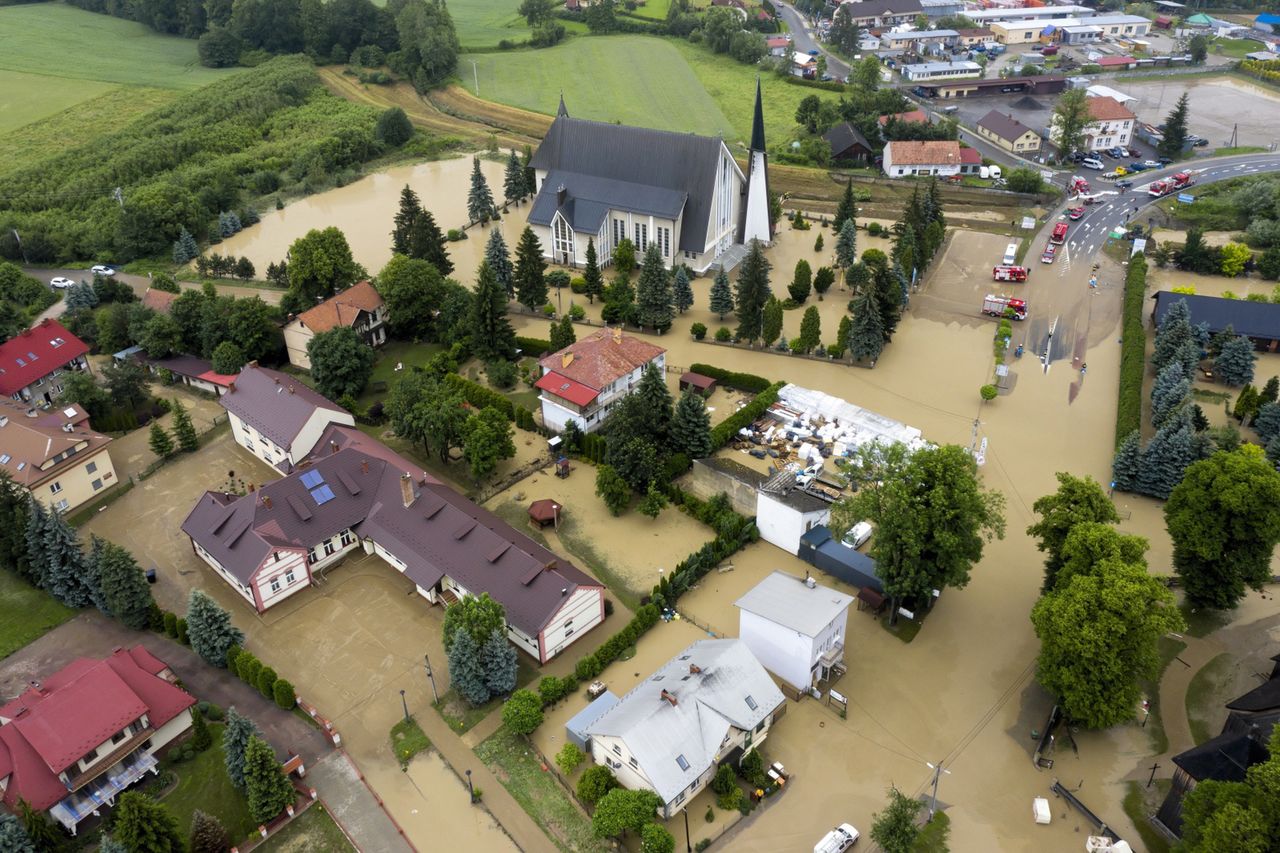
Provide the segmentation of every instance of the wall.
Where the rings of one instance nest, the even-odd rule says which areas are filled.
[[[768,671],[800,690],[807,690],[811,684],[811,667],[814,656],[811,638],[777,624],[756,614],[740,609],[739,635],[753,654]]]
[[[756,524],[763,539],[793,555],[799,552],[800,537],[815,525],[826,524],[830,516],[830,509],[826,508],[809,512],[802,512],[774,496],[759,490],[757,494]]]
[[[229,572],[198,543],[192,540],[193,548],[196,554],[218,573],[221,578],[225,581],[249,603],[257,610],[258,605],[250,589]]]
[[[46,506],[64,512],[70,511],[96,496],[117,482],[113,464],[108,451],[109,445],[100,448],[91,455],[76,458],[75,464],[60,472],[31,490],[32,496]],[[52,491],[55,484],[59,487],[57,492]]]
[[[545,655],[543,662],[551,659],[603,620],[603,590],[599,588],[584,587],[578,589],[569,597],[542,631],[541,640]]]
[[[228,412],[234,438],[236,442],[270,466],[273,467],[286,456],[285,451],[270,440],[259,434],[253,427],[246,423],[234,413]]]
[[[188,711],[184,710],[157,730],[150,738],[150,746],[146,751],[153,755],[193,727],[192,718]]]
[[[310,362],[307,352],[307,345],[314,336],[313,332],[299,320],[295,320],[284,327],[283,333],[290,363],[305,370],[310,370]]]
[[[680,483],[680,487],[700,499],[708,500],[722,491],[729,496],[732,508],[740,514],[750,517],[755,516],[757,505],[757,484],[766,477],[733,461],[712,457],[704,460],[695,460],[690,474]]]
[[[338,423],[350,426],[355,426],[354,417],[348,412],[322,408],[317,408],[295,437],[289,450],[290,461],[296,464],[306,457],[314,448],[324,430],[332,423]]]
[[[291,595],[307,587],[310,581],[310,573],[307,566],[305,553],[300,550],[286,550],[282,549],[274,553],[280,557],[279,561],[270,556],[258,570],[254,578],[255,594],[263,610],[279,603]],[[280,587],[279,591],[273,591],[271,585],[272,579],[279,579]],[[293,580],[289,581],[286,576],[292,570]]]

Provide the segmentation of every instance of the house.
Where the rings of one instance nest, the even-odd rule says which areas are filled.
[[[144,293],[141,302],[143,306],[157,313],[166,315],[170,313],[172,304],[180,294],[149,287]]]
[[[861,29],[889,27],[913,22],[917,16],[925,12],[920,0],[845,0],[838,5],[834,15],[848,16]]]
[[[61,512],[73,510],[117,482],[108,446],[112,438],[92,431],[84,409],[74,404],[51,410],[42,410],[7,398],[0,400],[0,467],[14,482],[28,491],[32,497],[51,509]]]
[[[350,412],[333,403],[295,378],[279,372],[259,367],[256,362],[249,362],[239,373],[219,402],[228,413],[234,440],[267,464],[287,473],[314,449],[322,433],[331,422],[354,426],[354,419]]]
[[[1045,21],[1065,19],[1077,16],[1085,16],[1094,14],[1095,10],[1089,7],[1077,5],[1047,5],[1022,8],[1003,8],[999,7],[966,10],[963,14],[971,20],[984,25],[999,21]]]
[[[315,335],[341,327],[352,328],[369,347],[375,348],[385,343],[387,312],[383,299],[369,281],[361,281],[300,314],[285,325],[283,332],[289,360],[293,365],[310,371],[310,359],[307,352],[307,345]]]
[[[975,149],[963,146],[960,147],[960,175],[979,175],[983,163],[983,159],[981,153]]]
[[[983,68],[979,63],[967,61],[935,62],[903,65],[899,67],[899,72],[903,79],[912,82],[921,82],[944,81],[967,78],[981,78],[983,74]]]
[[[1117,146],[1124,147],[1131,143],[1136,127],[1136,116],[1129,109],[1111,97],[1089,97],[1087,101],[1091,121],[1084,127],[1081,148],[1086,151],[1103,151]],[[1056,143],[1059,135],[1059,126],[1056,114],[1050,127],[1050,139]]]
[[[1014,118],[1009,114],[991,110],[977,122],[976,127],[979,134],[1007,151],[1023,154],[1034,154],[1040,150],[1042,142],[1040,135]]]
[[[684,263],[700,273],[719,260],[735,256],[729,250],[754,238],[770,242],[761,95],[758,85],[749,175],[743,175],[723,139],[571,118],[562,99],[554,121],[530,162],[536,176],[536,196],[527,221],[542,244],[545,257],[555,263],[571,266],[584,265],[589,242],[593,242],[598,257],[608,263],[614,249],[625,237],[642,255],[650,244],[657,245],[667,266]]]
[[[760,485],[757,490],[756,522],[761,538],[792,554],[798,554],[801,536],[814,526],[828,523],[830,516],[830,502],[797,486],[795,473],[783,469]]]
[[[773,36],[766,39],[766,45],[771,55],[776,56],[784,56],[791,47],[791,39],[785,36]]]
[[[878,117],[877,122],[882,127],[886,126],[890,121],[895,120],[899,122],[907,123],[918,122],[927,124],[931,122],[927,113],[920,109],[916,109],[902,113],[882,115]]]
[[[978,28],[965,28],[956,31],[957,35],[954,41],[955,46],[963,48],[969,48],[989,42],[994,41],[994,34],[991,29],[984,27]]]
[[[158,774],[157,753],[190,730],[193,724],[188,710],[196,700],[176,685],[177,678],[165,663],[140,646],[116,650],[104,660],[80,658],[31,685],[16,698],[0,707],[0,793],[9,812],[17,814],[23,801],[38,813],[45,813],[74,836],[80,823],[114,805],[118,795],[148,774]]]
[[[662,374],[665,370],[665,350],[640,338],[623,333],[621,329],[605,328],[540,360],[542,374],[534,386],[541,391],[540,398],[543,425],[552,431],[562,432],[570,421],[574,421],[582,432],[593,432],[603,424],[614,407],[638,384],[645,369],[652,363]]]
[[[45,318],[33,327],[27,329],[0,345],[0,395],[24,402],[33,402],[37,405],[52,405],[63,392],[62,375],[68,371],[90,371],[87,355],[89,347],[54,319]]]
[[[661,816],[668,820],[711,781],[721,763],[736,764],[767,738],[772,723],[785,712],[785,697],[743,641],[735,639],[711,639],[695,642],[612,705],[585,727],[594,763],[610,767],[623,788],[653,790],[662,801]]]
[[[1207,324],[1212,335],[1230,328],[1237,334],[1250,338],[1258,351],[1275,352],[1280,349],[1280,304],[1198,295],[1179,294],[1168,291],[1158,291],[1155,297],[1155,306],[1153,310],[1153,322],[1158,327],[1170,307],[1179,300],[1186,300],[1191,316],[1192,326]]]
[[[1137,59],[1130,56],[1103,56],[1098,59],[1096,63],[1104,70],[1123,70],[1137,66]]]
[[[285,477],[239,496],[207,491],[182,523],[195,553],[259,612],[263,612],[307,587],[315,576],[358,549],[377,555],[414,583],[419,596],[447,606],[466,596],[487,593],[505,608],[510,641],[544,664],[604,620],[604,586],[496,516],[457,493],[408,460],[351,426],[333,422],[326,428],[314,452]]]
[[[848,122],[842,122],[832,127],[822,137],[830,146],[832,160],[838,162],[864,162],[870,159],[874,153],[870,144],[859,130]]]
[[[961,148],[957,141],[908,141],[898,140],[887,143],[884,149],[882,167],[885,174],[891,178],[916,175],[925,176],[947,176],[961,174]]]
[[[152,373],[163,376],[165,370],[172,379],[199,391],[220,397],[228,392],[237,378],[236,374],[218,374],[212,368],[212,364],[208,360],[186,355],[177,355],[162,359],[154,359],[143,357],[138,358]]]
[[[933,45],[940,46],[952,43],[960,36],[956,30],[916,30],[897,32],[885,32],[880,39],[884,47],[891,50],[905,50],[923,54],[926,47]]]
[[[738,635],[766,669],[801,692],[845,672],[844,657],[847,614],[854,597],[834,589],[819,585],[811,576],[800,578],[775,570],[735,602],[740,618]]]
[[[1067,79],[1060,75],[1036,75],[1038,76],[983,79],[973,79],[945,82],[925,83],[921,87],[927,95],[942,100],[965,98],[986,95],[1006,95],[1014,93],[1026,93],[1038,95],[1058,94],[1067,88]]]
[[[1269,34],[1274,33],[1280,33],[1280,14],[1270,13],[1264,13],[1256,16],[1252,25],[1253,29]]]

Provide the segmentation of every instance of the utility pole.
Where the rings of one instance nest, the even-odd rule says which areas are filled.
[[[439,698],[436,686],[434,680],[432,668],[429,659],[429,655],[424,653],[424,665],[428,679],[429,679],[432,689],[435,703],[438,704]]]
[[[124,202],[122,188],[118,186],[113,190],[112,196],[118,203],[121,208],[124,209]]]
[[[932,787],[932,799],[930,809],[929,818],[931,821],[937,811],[937,794],[941,772],[951,775],[950,770],[944,770],[941,761],[936,765],[926,762],[927,766],[934,771]]]
[[[476,94],[478,97],[480,93],[478,82],[478,72],[477,61],[474,59],[472,59],[473,69],[473,76]]]
[[[1153,763],[1152,767],[1150,768],[1151,772],[1147,787],[1149,788],[1153,783],[1154,779],[1154,775],[1157,769],[1162,766],[1158,763]]]

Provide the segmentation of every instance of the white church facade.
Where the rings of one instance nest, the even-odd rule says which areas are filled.
[[[770,243],[766,170],[760,95],[758,89],[749,173],[745,176],[722,139],[591,121],[569,117],[562,98],[557,116],[530,163],[536,177],[536,195],[528,221],[550,262],[568,266],[584,266],[589,241],[594,241],[598,262],[604,266],[621,240],[629,239],[641,256],[651,244],[657,246],[669,268],[681,263],[700,273],[715,265],[734,247],[755,238]]]

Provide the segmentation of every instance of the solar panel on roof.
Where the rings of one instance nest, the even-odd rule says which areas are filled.
[[[335,496],[331,488],[326,484],[323,484],[309,492],[318,506],[326,503],[334,498]]]
[[[318,471],[310,470],[305,472],[301,475],[300,479],[304,486],[309,489],[313,489],[324,482],[323,476]]]

